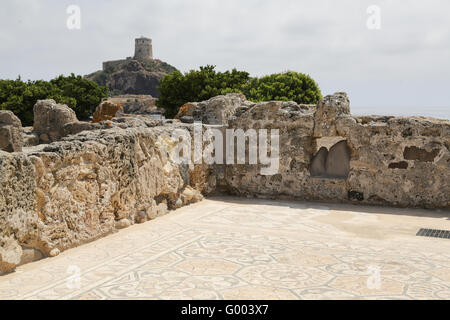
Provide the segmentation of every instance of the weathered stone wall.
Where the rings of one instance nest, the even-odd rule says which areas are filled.
[[[450,207],[450,121],[417,117],[350,116],[349,101],[345,94],[339,93],[324,98],[315,109],[302,108],[293,102],[264,102],[253,105],[231,118],[227,127],[234,129],[280,129],[280,167],[277,174],[269,176],[260,175],[261,165],[230,165],[218,166],[218,184],[222,189],[234,194],[267,197],[286,197],[299,199],[432,208],[443,208]]]
[[[141,223],[166,213],[168,209],[201,200],[201,194],[189,186],[189,173],[187,168],[170,160],[170,151],[177,143],[170,137],[173,128],[169,125],[150,128],[143,126],[125,129],[115,128],[107,130],[85,131],[75,136],[71,136],[61,141],[28,149],[23,153],[7,153],[0,151],[0,273],[10,271],[23,260],[28,248],[37,251],[38,256],[53,256],[66,249],[91,241],[134,223]]]
[[[180,206],[201,200],[202,196],[215,192],[258,197],[283,198],[433,208],[450,208],[450,121],[419,117],[351,116],[347,94],[339,93],[325,98],[316,106],[277,101],[253,103],[236,94],[216,97],[204,102],[190,104],[181,110],[178,121],[152,121],[142,116],[117,117],[112,120],[95,124],[78,121],[67,122],[58,136],[66,137],[53,143],[24,148],[22,152],[0,152],[0,273],[13,270],[15,266],[46,256],[53,256],[66,249],[91,241],[132,224],[145,222]],[[271,175],[262,175],[263,164],[248,164],[249,147],[247,143],[247,162],[243,164],[177,164],[171,156],[181,141],[173,137],[174,129],[186,129],[193,138],[195,131],[193,121],[203,121],[202,133],[209,129],[258,129],[279,130],[279,170]],[[210,136],[203,145],[203,149],[212,141]],[[36,120],[42,119],[40,112],[36,112]],[[46,131],[52,121],[44,122]],[[51,108],[53,113],[61,108]]]

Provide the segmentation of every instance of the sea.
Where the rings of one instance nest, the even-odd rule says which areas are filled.
[[[450,120],[450,107],[411,107],[407,108],[385,107],[360,107],[351,105],[350,107],[352,115],[382,115],[405,116],[418,116],[431,117],[441,119],[445,119]]]

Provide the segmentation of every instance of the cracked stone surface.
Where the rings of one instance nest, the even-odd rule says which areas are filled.
[[[419,237],[414,236],[419,228],[450,229],[450,215],[448,211],[357,206],[349,205],[217,197],[184,207],[158,219],[130,227],[91,243],[68,250],[53,258],[48,258],[18,267],[15,272],[0,277],[0,299],[450,299],[450,240]]]

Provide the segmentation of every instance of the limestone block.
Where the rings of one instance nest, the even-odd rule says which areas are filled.
[[[318,138],[323,137],[329,136],[333,136],[337,135],[336,128],[336,121],[339,117],[346,116],[350,115],[350,103],[346,93],[340,92],[332,95],[325,96],[318,104],[315,114],[314,121],[315,119],[314,137]]]
[[[22,146],[23,142],[21,129],[10,125],[0,125],[0,150],[8,152],[22,152]]]
[[[179,113],[175,117],[175,119],[182,119],[188,123],[195,121],[199,121],[205,124],[220,125],[218,124],[226,125],[240,107],[252,104],[251,102],[247,101],[244,95],[236,93],[232,93],[230,94],[217,96],[202,102],[193,102],[184,104],[180,109]]]
[[[78,120],[74,111],[66,105],[58,104],[50,98],[49,100],[38,100],[34,106],[34,131],[39,135],[41,140],[46,143],[56,141],[60,139],[62,135],[62,128],[68,123],[79,121]]]
[[[12,125],[12,126],[21,128],[22,126],[22,124],[20,120],[17,116],[15,116],[13,112],[8,110],[0,110],[0,124],[7,125]]]
[[[15,267],[20,263],[22,254],[22,249],[20,245],[11,237],[2,236],[0,239],[0,274],[6,273],[14,270]]]
[[[20,119],[15,116],[12,111],[6,110],[0,110],[0,150],[8,152],[21,152],[23,144],[22,127]]]
[[[107,120],[111,120],[112,119],[116,116],[117,112],[123,110],[121,105],[120,104],[108,101],[104,101],[97,107],[93,115],[93,122],[95,123]]]

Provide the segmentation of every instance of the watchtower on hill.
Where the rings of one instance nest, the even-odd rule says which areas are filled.
[[[152,60],[153,58],[152,44],[152,40],[148,38],[142,37],[135,39],[135,50],[134,59],[139,60]]]

